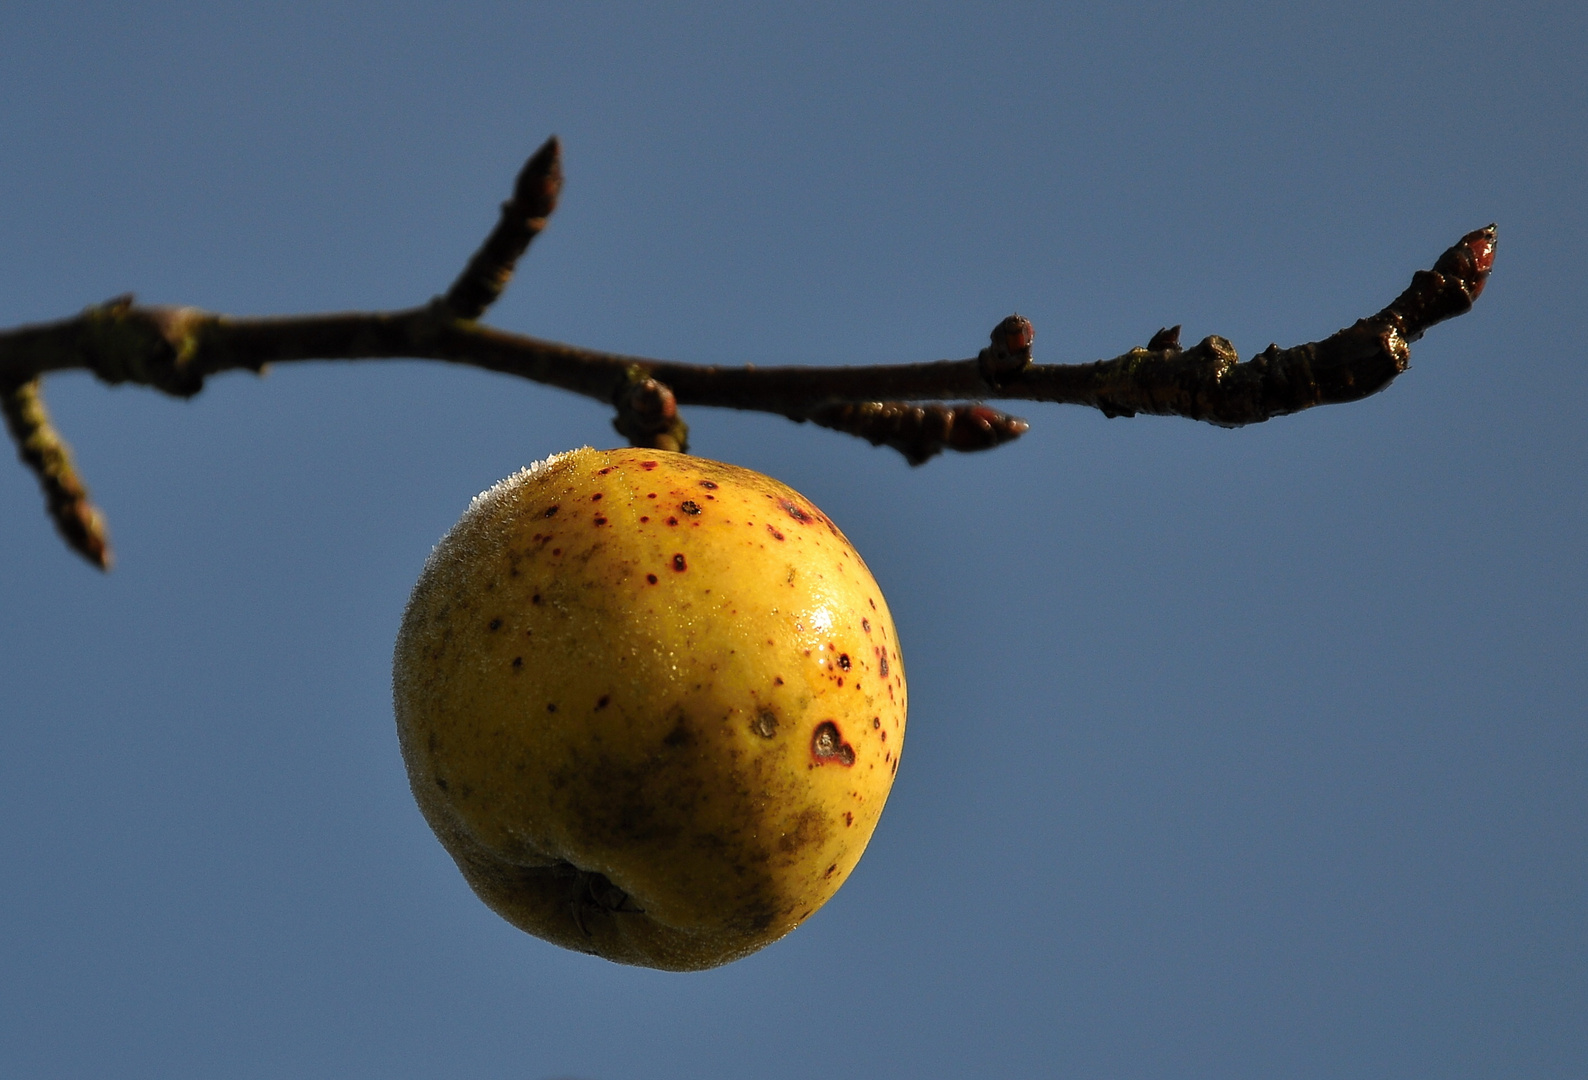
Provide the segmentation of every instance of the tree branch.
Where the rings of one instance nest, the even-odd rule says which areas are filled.
[[[1320,405],[1355,401],[1382,389],[1408,366],[1409,345],[1436,323],[1468,311],[1483,288],[1496,252],[1495,226],[1468,233],[1383,310],[1318,342],[1282,349],[1273,344],[1243,364],[1228,340],[1213,336],[1182,350],[1176,328],[1159,331],[1147,345],[1109,360],[1073,365],[1032,363],[1032,324],[1017,315],[1001,321],[978,356],[960,360],[842,367],[775,367],[698,365],[611,353],[500,331],[475,321],[502,292],[519,258],[545,225],[561,190],[560,146],[554,136],[524,166],[498,223],[449,290],[426,305],[397,311],[238,319],[190,308],[144,307],[123,296],[69,319],[0,331],[0,387],[27,388],[43,417],[35,380],[51,372],[83,368],[108,383],[134,382],[183,398],[195,395],[210,374],[304,360],[430,359],[500,372],[561,388],[615,406],[617,430],[637,445],[683,449],[688,429],[676,412],[679,403],[767,412],[857,435],[896,448],[914,465],[945,449],[976,450],[1001,445],[1028,430],[1027,422],[977,403],[995,399],[1081,404],[1111,416],[1178,415],[1233,428]],[[27,461],[26,440],[52,428],[18,428],[8,403],[7,419]],[[79,484],[76,505],[98,521]]]

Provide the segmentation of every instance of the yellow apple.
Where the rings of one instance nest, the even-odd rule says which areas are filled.
[[[406,611],[395,652],[394,695],[401,747],[419,808],[476,893],[508,922],[555,943],[624,963],[674,970],[704,969],[733,961],[784,936],[831,897],[856,865],[884,808],[905,734],[906,690],[896,631],[879,587],[843,533],[805,498],[776,480],[743,468],[659,450],[584,448],[541,461],[480,495],[428,560]]]

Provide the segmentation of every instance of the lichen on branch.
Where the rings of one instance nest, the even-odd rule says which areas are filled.
[[[76,470],[69,447],[56,430],[47,411],[38,379],[31,379],[23,382],[0,385],[0,409],[23,462],[35,475],[45,496],[47,512],[62,538],[70,548],[99,569],[109,571],[113,558],[102,514],[92,502]]]

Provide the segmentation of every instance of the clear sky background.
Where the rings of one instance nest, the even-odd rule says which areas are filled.
[[[787,940],[722,970],[687,976],[628,969],[558,950],[510,928],[475,900],[411,803],[390,716],[389,655],[403,603],[429,549],[480,488],[551,451],[618,441],[601,406],[510,378],[416,362],[305,365],[219,378],[189,403],[64,375],[46,393],[111,524],[121,564],[105,578],[64,551],[20,465],[0,470],[0,1075],[19,1077],[921,1078],[954,1077],[1581,1077],[1588,1064],[1588,286],[1588,15],[1574,3],[597,5],[491,4],[11,3],[0,9],[0,325],[55,318],[118,294],[245,314],[407,306],[443,290],[491,224],[521,161],[553,131],[565,140],[566,198],[489,321],[506,328],[621,351],[717,363],[908,361],[972,355],[1010,311],[1032,318],[1043,362],[1112,357],[1169,324],[1230,337],[1243,354],[1320,337],[1378,309],[1465,231],[1499,221],[1497,270],[1477,308],[1414,345],[1412,370],[1375,398],[1230,432],[1178,419],[1111,420],[1077,407],[1021,406],[1033,431],[1013,447],[908,468],[896,453],[773,417],[691,408],[696,452],[776,474],[832,514],[867,558],[896,612],[912,689],[908,752],[872,847],[839,895]]]

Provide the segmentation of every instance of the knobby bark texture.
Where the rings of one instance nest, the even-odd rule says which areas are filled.
[[[108,569],[111,557],[105,529],[44,406],[38,380],[53,371],[89,370],[106,383],[138,383],[181,398],[196,395],[213,374],[305,360],[429,359],[501,372],[568,390],[613,405],[615,429],[634,445],[686,451],[688,431],[677,406],[702,405],[766,412],[852,434],[896,449],[916,465],[945,450],[984,450],[1006,443],[1028,430],[1028,422],[983,404],[990,399],[1085,404],[1110,416],[1173,415],[1234,428],[1317,406],[1357,401],[1384,388],[1409,366],[1409,345],[1435,324],[1468,311],[1483,289],[1497,250],[1495,225],[1467,233],[1382,310],[1319,341],[1282,349],[1274,344],[1243,363],[1229,341],[1215,335],[1182,349],[1178,326],[1158,331],[1147,344],[1115,358],[1082,364],[1037,364],[1033,360],[1034,327],[1017,314],[1000,321],[978,355],[959,360],[841,367],[777,367],[701,365],[617,354],[502,331],[477,322],[508,283],[517,261],[547,224],[562,189],[561,147],[552,137],[527,161],[490,234],[447,292],[425,304],[403,310],[239,319],[188,307],[142,306],[126,295],[59,321],[0,331],[0,383],[5,419],[23,460],[39,479],[51,518],[67,543],[92,563]]]

